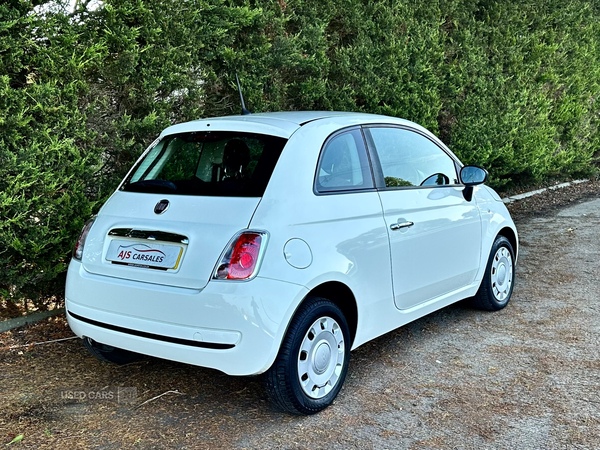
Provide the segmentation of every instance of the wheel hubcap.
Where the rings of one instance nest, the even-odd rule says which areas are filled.
[[[302,342],[298,356],[298,378],[303,391],[311,398],[321,398],[328,394],[337,383],[343,368],[345,349],[343,333],[338,323],[330,317],[323,317],[316,320],[309,328]]]
[[[318,346],[314,353],[314,369],[316,373],[321,374],[325,372],[329,365],[331,357],[331,349],[326,341],[322,341]]]
[[[491,277],[492,291],[495,297],[499,301],[504,301],[509,295],[513,280],[513,266],[512,257],[509,250],[505,247],[501,247],[497,251],[492,262],[491,273]]]

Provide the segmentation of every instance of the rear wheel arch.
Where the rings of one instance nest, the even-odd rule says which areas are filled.
[[[317,413],[331,404],[341,389],[348,370],[350,348],[347,344],[350,339],[350,332],[345,316],[338,306],[328,299],[317,297],[308,297],[300,305],[291,321],[274,364],[262,376],[267,395],[276,407],[286,412],[305,415]]]
[[[352,347],[356,334],[358,322],[358,309],[356,299],[351,289],[344,283],[337,281],[330,281],[321,284],[310,290],[299,305],[297,309],[310,298],[317,297],[326,298],[338,306],[343,313],[348,324],[351,337],[350,349]]]

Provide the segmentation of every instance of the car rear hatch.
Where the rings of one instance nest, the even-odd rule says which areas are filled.
[[[287,140],[280,137],[245,132],[213,131],[207,132],[189,132],[167,135],[146,151],[120,187],[100,211],[87,239],[82,260],[84,269],[91,273],[144,282],[196,289],[202,289],[209,281],[221,254],[234,235],[248,226],[264,192],[279,156]]]
[[[138,281],[197,289],[203,288],[211,278],[218,259],[232,237],[239,231],[247,227],[261,198],[171,196],[160,194],[148,194],[128,192],[117,192],[104,207],[94,223],[86,244],[82,262],[85,270],[91,273]],[[168,210],[159,215],[154,212],[154,207],[163,200],[169,200]]]

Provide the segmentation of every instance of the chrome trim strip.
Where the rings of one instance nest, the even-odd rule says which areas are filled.
[[[399,223],[395,223],[390,225],[390,228],[393,230],[398,230],[398,229],[411,227],[415,224],[413,222],[407,221],[409,222]]]
[[[108,235],[111,236],[124,237],[138,239],[144,239],[156,241],[162,241],[179,243],[189,245],[189,239],[185,236],[173,233],[160,231],[142,230],[127,228],[116,228],[109,231]]]

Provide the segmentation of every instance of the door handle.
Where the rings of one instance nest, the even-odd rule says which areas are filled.
[[[390,225],[390,228],[393,230],[398,230],[398,229],[411,227],[415,224],[413,222],[407,221],[408,222],[399,223],[395,223]]]

